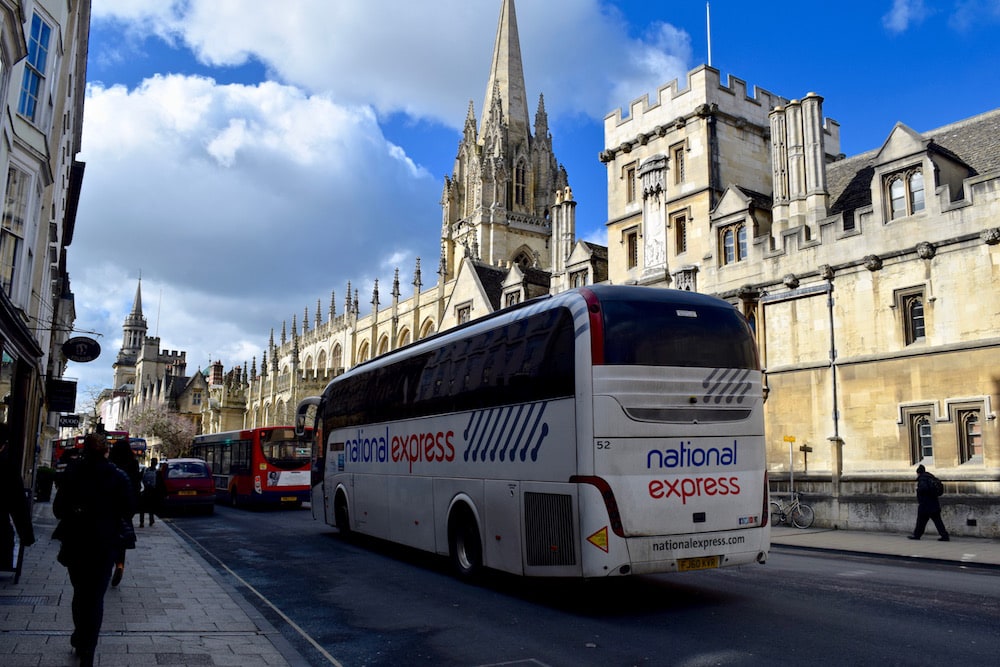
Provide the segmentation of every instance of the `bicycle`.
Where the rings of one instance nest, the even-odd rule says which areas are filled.
[[[787,503],[780,500],[770,500],[770,518],[772,525],[790,524],[798,528],[803,529],[810,527],[814,520],[814,512],[811,506],[800,502],[798,494],[792,494]]]

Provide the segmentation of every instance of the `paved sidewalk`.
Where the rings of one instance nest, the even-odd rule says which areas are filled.
[[[938,541],[938,537],[933,528],[919,540],[909,540],[906,534],[814,528],[804,529],[782,526],[773,526],[771,535],[772,547],[783,547],[845,553],[851,553],[927,562],[946,563],[958,566],[1000,569],[1000,540],[966,537],[953,537],[947,542]]]
[[[125,575],[119,587],[109,589],[105,598],[105,615],[95,665],[177,665],[299,666],[308,664],[276,630],[173,531],[168,521],[157,520],[155,525],[137,529],[137,548],[127,552]],[[13,574],[0,573],[0,663],[6,667],[25,666],[70,666],[78,664],[70,649],[69,638],[73,628],[71,612],[72,588],[65,568],[55,561],[60,543],[50,538],[56,523],[48,502],[35,504],[33,517],[37,543],[26,549],[20,582],[13,584]]]

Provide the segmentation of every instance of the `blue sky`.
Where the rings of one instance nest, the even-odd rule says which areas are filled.
[[[362,313],[369,312],[374,281],[379,279],[381,302],[388,303],[394,268],[399,268],[403,297],[410,296],[415,258],[421,257],[425,286],[433,281],[439,247],[443,177],[450,174],[469,101],[480,119],[501,0],[241,0],[94,0],[81,160],[87,164],[75,235],[68,262],[80,330],[98,333],[104,354],[95,362],[71,365],[66,375],[78,378],[82,395],[111,385],[113,364],[140,274],[149,334],[160,336],[163,349],[187,350],[189,375],[217,358],[229,367],[256,359],[258,370],[270,333],[308,316],[313,327],[318,303],[325,322],[333,292],[337,313],[343,313],[347,281],[358,290]],[[878,147],[898,121],[922,133],[1000,106],[1000,0],[880,0],[815,3],[785,0],[762,3],[717,0],[711,3],[711,64],[723,74],[790,99],[814,92],[824,97],[824,114],[841,125],[841,149],[848,156]],[[606,244],[606,173],[600,162],[604,116],[710,60],[704,0],[515,0],[531,114],[543,93],[557,159],[567,168],[577,207],[577,237]]]

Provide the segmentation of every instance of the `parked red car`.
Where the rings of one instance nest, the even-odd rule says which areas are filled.
[[[199,510],[207,515],[213,513],[215,504],[215,488],[213,476],[207,462],[202,459],[190,458],[178,458],[161,461],[158,471],[162,491],[160,497],[160,511],[166,512],[183,509]]]

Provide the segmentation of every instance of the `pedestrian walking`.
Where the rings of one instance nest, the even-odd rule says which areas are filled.
[[[122,546],[122,526],[125,521],[130,523],[135,510],[130,481],[126,475],[107,460],[108,448],[106,436],[102,433],[90,433],[84,439],[82,456],[67,467],[53,503],[53,513],[59,521],[53,537],[62,541],[57,560],[67,568],[73,589],[72,612],[74,627],[70,642],[77,653],[82,667],[92,667],[103,618],[104,600],[116,558]]]
[[[154,526],[155,518],[155,513],[158,503],[160,486],[158,482],[158,459],[154,457],[150,459],[150,465],[143,471],[142,478],[142,487],[139,510],[139,526],[144,527],[146,513],[148,514],[150,527]]]
[[[131,485],[133,498],[138,501],[141,487],[141,470],[128,441],[124,440],[117,440],[111,448],[109,459],[111,463],[127,474]],[[123,524],[123,536],[127,537],[122,546],[117,558],[111,582],[111,587],[116,587],[121,581],[124,573],[126,550],[135,547],[134,530],[130,518],[127,525]]]
[[[921,464],[916,468],[917,476],[916,494],[918,502],[917,518],[915,528],[909,539],[919,540],[924,533],[928,520],[933,522],[939,534],[939,541],[950,541],[950,536],[941,519],[939,497],[943,492],[943,484]]]
[[[35,541],[29,506],[21,474],[16,463],[10,455],[5,429],[0,431],[0,570],[12,570],[14,566],[14,541],[15,529],[22,548],[32,545]]]

